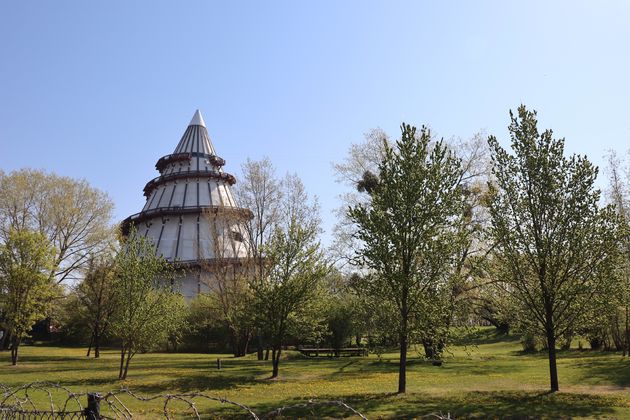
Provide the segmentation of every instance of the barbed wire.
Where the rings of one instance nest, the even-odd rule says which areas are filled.
[[[195,418],[201,419],[200,413],[197,409],[195,402],[195,398],[218,402],[222,404],[227,404],[235,406],[247,412],[252,419],[259,420],[259,418],[254,411],[244,404],[224,398],[197,392],[177,394],[161,394],[150,396],[142,396],[128,389],[124,388],[117,391],[111,391],[99,397],[101,402],[105,402],[110,409],[115,413],[122,415],[122,419],[132,419],[133,415],[130,410],[121,400],[119,396],[124,394],[142,402],[148,402],[164,399],[163,410],[163,414],[166,419],[171,419],[168,408],[171,401],[179,401],[185,403]],[[121,417],[114,417],[116,419]]]
[[[350,411],[364,420],[369,420],[364,415],[347,404],[341,401],[327,401],[309,400],[304,403],[300,403],[279,408],[268,413],[264,418],[266,419],[281,415],[283,411],[285,411],[297,408],[306,408],[318,406],[338,406],[346,410]]]
[[[454,418],[448,413],[445,415],[441,413],[432,413],[425,415],[420,417],[420,418],[425,419],[431,419],[431,418],[439,420],[454,420]]]
[[[0,401],[0,408],[9,408],[18,411],[43,411],[43,409],[37,407],[31,397],[31,391],[41,391],[47,395],[50,408],[45,410],[52,413],[68,411],[68,403],[73,402],[77,405],[78,411],[83,411],[84,408],[78,397],[85,397],[88,393],[76,393],[65,387],[58,384],[46,382],[35,382],[26,384],[13,389],[1,383],[0,388],[2,391],[2,398]],[[67,397],[63,402],[63,406],[55,405],[52,390],[62,391],[66,393]]]
[[[89,407],[82,404],[80,399],[85,399],[89,394],[85,392],[75,392],[66,387],[56,383],[46,382],[35,382],[12,388],[0,383],[0,419],[27,418],[40,419],[44,418],[59,419],[79,418],[117,420],[133,420],[133,413],[122,400],[129,397],[142,402],[163,401],[162,412],[165,419],[170,420],[172,415],[170,407],[174,402],[184,403],[186,412],[192,417],[200,420],[202,417],[195,402],[202,400],[212,401],[233,406],[241,410],[251,419],[256,420],[278,417],[288,410],[324,407],[337,407],[349,412],[362,419],[367,420],[367,417],[343,401],[331,401],[309,400],[305,402],[284,406],[276,409],[261,418],[247,405],[225,398],[198,392],[179,393],[175,394],[170,393],[144,396],[125,388],[111,391],[103,394],[95,393],[91,394],[99,403],[99,417],[89,416]],[[45,401],[46,408],[41,407],[42,403],[36,404],[35,393],[42,393],[46,396]],[[61,404],[55,404],[55,398],[61,393]],[[449,417],[435,417],[439,419],[452,419]]]
[[[57,412],[53,413],[49,411],[37,411],[29,410],[31,411],[10,410],[6,408],[0,408],[0,420],[59,420],[61,419],[66,420],[84,420],[86,417],[84,411],[64,412]]]

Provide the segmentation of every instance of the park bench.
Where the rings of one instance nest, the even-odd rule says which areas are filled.
[[[368,356],[368,351],[364,348],[341,348],[337,349],[333,348],[299,348],[298,351],[302,354],[309,357],[327,356],[328,357],[339,357],[362,356]]]

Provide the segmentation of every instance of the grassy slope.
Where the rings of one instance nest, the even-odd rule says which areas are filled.
[[[545,354],[527,355],[519,353],[520,345],[515,338],[499,339],[486,329],[480,331],[474,341],[476,345],[465,347],[457,346],[442,367],[435,367],[420,360],[411,360],[408,370],[408,395],[400,396],[395,394],[397,383],[397,362],[395,354],[386,354],[380,361],[375,355],[368,358],[305,359],[289,353],[289,359],[281,361],[281,380],[269,381],[270,362],[258,362],[252,357],[234,359],[226,355],[186,354],[139,354],[132,362],[128,379],[123,385],[142,394],[153,394],[200,391],[234,400],[250,406],[260,415],[280,406],[303,401],[310,398],[343,400],[371,418],[385,417],[406,418],[434,412],[473,417],[505,416],[630,418],[630,376],[630,361],[617,354],[583,351],[561,352],[559,362],[560,394],[548,395],[548,367]],[[16,367],[9,366],[9,353],[0,353],[0,383],[11,386],[42,380],[60,383],[76,391],[95,391],[104,392],[120,388],[121,383],[116,381],[118,356],[115,351],[105,351],[100,360],[84,358],[84,348],[24,347],[21,351],[21,364]],[[160,412],[162,403],[143,403],[127,400],[133,413],[145,413],[149,418]],[[236,412],[227,407],[199,401],[198,406],[201,412],[230,417]],[[223,370],[217,371],[215,365],[217,356],[223,358]],[[292,411],[289,415],[309,416],[310,411]],[[341,416],[342,410],[324,411],[331,416]]]

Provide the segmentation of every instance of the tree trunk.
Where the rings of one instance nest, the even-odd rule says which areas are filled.
[[[3,329],[0,329],[0,333],[2,333],[2,335],[0,338],[0,351],[6,350],[5,349],[5,344],[7,336],[7,330]]]
[[[170,336],[167,344],[167,348],[169,348],[170,345],[171,350],[173,353],[177,353],[178,349],[178,340],[176,334],[177,333],[175,333]]]
[[[270,360],[269,359],[270,350],[269,347],[266,349],[266,353],[264,359],[266,361]]]
[[[278,377],[279,367],[279,363],[281,352],[282,351],[280,345],[277,350],[274,347],[272,354],[272,367],[273,365],[272,374],[271,378],[276,378]]]
[[[425,354],[425,358],[430,359],[439,359],[438,355],[439,353],[439,344],[432,338],[424,338],[420,341],[422,342]]]
[[[51,332],[51,319],[48,317],[43,321],[45,330],[44,331],[43,336],[45,341],[51,341],[51,337],[52,337],[50,330]]]
[[[262,362],[263,358],[263,350],[264,352],[262,337],[258,331],[257,331],[256,335],[257,351],[257,360]]]
[[[121,351],[120,361],[119,374],[118,379],[120,380],[124,379],[123,376],[124,361],[125,359],[126,350],[125,346],[122,346]]]
[[[400,394],[406,392],[406,366],[407,352],[408,342],[407,344],[408,336],[407,326],[408,322],[408,317],[406,314],[402,314],[401,327],[399,341],[400,339],[400,351],[399,372],[399,376],[398,393]]]
[[[508,335],[510,331],[510,324],[507,322],[498,322],[495,326],[497,333],[501,335]]]
[[[247,351],[249,339],[248,333],[244,333],[239,336],[238,341],[238,345],[237,347],[235,356],[240,357],[246,356],[247,355]]]
[[[244,336],[241,354],[242,356],[246,356],[248,352],[250,340],[251,340],[251,334],[250,332],[246,332]]]
[[[573,337],[573,335],[571,332],[567,332],[569,333],[566,333],[561,344],[561,349],[564,350],[570,350]]]
[[[100,332],[98,332],[95,334],[94,341],[94,357],[96,358],[100,358]]]
[[[12,335],[9,330],[5,330],[5,334],[3,338],[4,342],[3,341],[3,346],[2,350],[8,350],[11,345],[12,341]]]
[[[132,351],[130,347],[127,353],[127,356],[122,379],[126,379],[128,371],[130,361],[132,357]]]
[[[18,352],[20,341],[17,337],[18,336],[14,336],[12,341],[11,350],[11,361],[13,366],[17,365],[18,359]]]
[[[90,339],[89,346],[88,344],[88,349],[86,355],[86,357],[90,357],[91,352],[94,339],[94,332],[92,332]]]
[[[230,333],[230,341],[231,345],[232,353],[234,357],[239,357],[239,339],[238,335],[233,329],[229,329]]]
[[[556,357],[556,339],[553,308],[552,304],[545,298],[545,328],[547,348],[549,361],[550,383],[550,388],[551,392],[556,392],[559,390]]]
[[[16,347],[12,347],[11,350],[11,361],[13,366],[17,365],[18,357],[18,348]]]
[[[630,333],[629,316],[629,312],[630,308],[626,304],[625,311],[625,340],[624,355],[626,355],[630,356]]]
[[[553,331],[547,331],[547,339],[549,360],[550,382],[550,389],[553,393],[559,391],[558,378],[556,359],[556,339]]]

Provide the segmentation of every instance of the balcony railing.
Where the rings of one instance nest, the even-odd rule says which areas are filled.
[[[169,216],[179,216],[189,214],[205,214],[217,216],[222,215],[229,216],[242,220],[248,220],[253,218],[253,213],[248,209],[236,207],[216,206],[174,206],[170,207],[162,207],[144,211],[131,215],[121,222],[121,228],[123,235],[127,235],[131,229],[132,225],[136,225],[154,218]]]
[[[197,157],[206,159],[209,163],[216,167],[222,167],[226,163],[224,159],[216,155],[200,153],[195,152],[193,153],[180,153],[167,155],[160,158],[157,162],[155,166],[157,170],[161,173],[166,167],[168,165],[175,162],[188,161],[192,159],[192,157]]]
[[[156,187],[166,182],[179,179],[194,178],[213,178],[224,181],[231,185],[236,184],[236,178],[232,175],[228,173],[211,170],[210,171],[204,170],[194,170],[190,171],[184,171],[160,176],[153,179],[146,184],[143,190],[144,196],[148,198]]]

